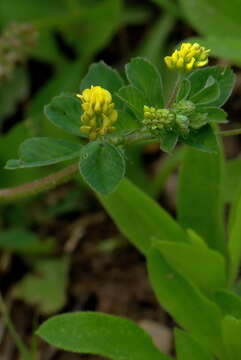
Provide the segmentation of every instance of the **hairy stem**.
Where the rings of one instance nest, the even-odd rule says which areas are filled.
[[[0,202],[6,203],[10,203],[15,201],[21,199],[31,196],[50,189],[56,187],[56,186],[66,182],[74,177],[78,170],[78,164],[76,163],[69,166],[50,175],[42,178],[41,179],[12,188],[7,188],[0,190]]]
[[[241,134],[241,130],[240,128],[238,129],[228,130],[219,132],[219,135],[224,136],[230,136],[239,135]]]
[[[15,187],[11,188],[7,188],[0,190],[0,203],[11,203],[17,200],[22,199],[35,195],[39,193],[53,188],[70,180],[77,174],[78,170],[78,163],[74,163],[69,166],[50,175],[34,181]],[[123,145],[127,146],[138,142],[155,141],[155,138],[151,134],[144,132],[136,132],[125,137],[115,137],[109,138],[109,141],[116,145]]]

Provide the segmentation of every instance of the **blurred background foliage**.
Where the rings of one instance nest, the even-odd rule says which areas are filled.
[[[132,0],[0,0],[0,188],[15,186],[42,177],[59,169],[59,165],[40,168],[7,171],[3,169],[5,162],[11,158],[15,158],[20,143],[26,138],[32,136],[44,136],[72,138],[48,122],[43,113],[43,108],[53,97],[62,93],[74,93],[78,91],[81,79],[92,62],[101,60],[123,72],[123,65],[133,56],[143,56],[149,58],[161,71],[165,82],[171,86],[173,79],[163,65],[163,57],[181,41],[194,38],[211,49],[212,63],[235,66],[238,77],[237,85],[231,100],[227,105],[231,120],[236,124],[241,111],[240,91],[241,79],[240,75],[241,57],[240,39],[241,35],[241,0],[148,0],[144,1]],[[69,184],[48,193],[13,204],[0,205],[1,217],[0,250],[0,275],[2,279],[1,291],[14,298],[19,298],[37,307],[37,312],[41,314],[50,314],[62,309],[67,300],[66,290],[70,266],[69,255],[75,248],[81,232],[89,223],[84,214],[95,213],[99,207],[79,178]],[[128,151],[128,176],[139,186],[152,196],[162,200],[169,209],[174,212],[174,190],[168,191],[174,180],[172,176],[182,156],[181,148],[171,157],[164,156],[153,146],[145,147],[137,146]],[[235,190],[241,179],[241,160],[237,159],[228,161],[225,188],[226,203],[232,202],[235,197]],[[123,239],[109,237],[100,231],[97,237],[102,244],[97,251],[106,253],[126,244]],[[237,139],[226,143],[228,158],[240,153],[240,146]],[[64,230],[73,224],[77,225],[71,230],[70,243],[65,244],[63,238],[70,232]],[[165,191],[163,191],[167,179],[171,179]],[[54,295],[51,299],[47,294],[51,290]],[[99,220],[94,217],[93,224]]]

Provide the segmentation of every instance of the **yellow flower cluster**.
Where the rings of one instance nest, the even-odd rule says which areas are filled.
[[[82,103],[81,105],[83,110],[83,113],[81,117],[81,121],[83,124],[80,128],[81,132],[88,134],[88,136],[91,140],[95,140],[98,136],[103,136],[115,130],[113,125],[117,120],[118,114],[114,107],[116,107],[112,101],[112,97],[110,92],[100,86],[91,86],[91,88],[85,89],[81,94],[77,94],[77,97],[81,99]]]
[[[208,57],[210,50],[205,48],[201,46],[197,43],[192,44],[190,43],[183,43],[180,48],[179,50],[175,50],[171,56],[166,56],[164,59],[166,64],[168,68],[183,71],[190,71],[196,68],[205,66],[208,62]]]

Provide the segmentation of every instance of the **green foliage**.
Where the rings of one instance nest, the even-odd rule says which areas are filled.
[[[191,228],[201,235],[210,247],[224,253],[226,252],[224,240],[223,219],[223,200],[222,196],[223,176],[223,166],[222,149],[213,135],[213,139],[216,143],[216,154],[211,154],[188,148],[186,149],[179,178],[178,197],[178,215],[180,223],[186,228]]]
[[[229,232],[229,239],[228,248],[230,259],[230,280],[231,282],[235,280],[239,271],[241,256],[241,238],[240,233],[241,211],[241,188],[239,185],[239,191],[237,195],[236,200],[233,206],[232,211],[230,215]]]
[[[211,75],[207,80],[206,84],[205,84],[204,88],[203,88],[190,97],[190,100],[195,103],[201,105],[206,105],[211,103],[218,99],[220,96],[220,90],[218,84],[218,83]]]
[[[237,199],[241,182],[241,160],[239,157],[234,159],[226,160],[225,164],[224,185],[224,191],[225,201],[228,203],[232,203]]]
[[[21,145],[19,151],[20,160],[9,160],[4,168],[9,169],[14,169],[18,168],[31,167],[44,166],[53,164],[67,160],[79,157],[81,152],[82,146],[78,144],[73,143],[60,139],[42,138],[31,138],[24,141]]]
[[[198,29],[201,33],[205,35],[209,35],[218,36],[221,40],[229,36],[232,37],[239,37],[241,34],[241,27],[240,23],[239,18],[241,11],[241,5],[239,0],[233,0],[229,3],[224,0],[216,1],[218,0],[199,0],[195,1],[195,7],[192,0],[179,0],[189,20],[194,27]]]
[[[221,324],[222,316],[221,311],[215,303],[209,300],[198,290],[196,286],[187,279],[183,277],[169,265],[158,250],[153,249],[148,256],[148,267],[151,284],[161,305],[168,311],[183,328],[189,331],[194,336],[196,340],[201,342],[213,353],[218,354],[222,354]]]
[[[241,57],[240,48],[238,45],[238,39],[240,38],[241,30],[240,20],[241,8],[240,0],[232,0],[228,2],[224,0],[216,1],[218,0],[198,0],[194,2],[191,0],[178,0],[187,19],[191,24],[203,37],[203,38],[195,40],[208,47],[209,47],[214,55],[222,57],[233,61],[239,64],[241,63]]]
[[[155,246],[174,269],[182,274],[185,278],[189,279],[205,293],[213,293],[214,291],[225,287],[227,282],[226,267],[225,261],[222,255],[200,244],[195,244],[181,243],[166,241],[155,242]]]
[[[28,274],[20,280],[14,289],[14,296],[27,302],[32,305],[38,306],[39,312],[42,314],[50,314],[58,311],[65,305],[66,299],[66,292],[69,264],[69,260],[65,258],[56,259],[43,259],[37,260],[34,264],[34,268],[33,273]]]
[[[129,181],[124,179],[114,193],[107,196],[97,196],[105,208],[127,238],[142,252],[147,253],[150,249],[152,242],[156,238],[163,240],[182,242],[188,241],[185,233],[179,225],[172,219],[170,215],[148,196]]]
[[[187,333],[178,329],[175,329],[175,343],[177,355],[177,360],[213,360],[212,356],[196,341]]]
[[[87,88],[98,85],[106,89],[112,93],[114,97],[114,102],[118,101],[116,97],[115,98],[115,94],[124,84],[123,80],[117,71],[113,69],[102,61],[98,62],[100,63],[95,63],[90,66],[88,72],[84,78],[82,80],[80,84],[80,92]]]
[[[236,317],[237,319],[241,319],[241,297],[229,290],[223,289],[225,290],[219,290],[215,295],[215,300],[216,302],[222,310],[225,315],[230,315]]]
[[[201,34],[201,42],[213,44],[214,52],[241,63],[241,55],[237,39],[241,29],[239,19],[241,10],[239,1],[196,0],[180,0],[178,5],[166,0],[153,0],[167,11],[156,22],[144,41],[135,52],[153,60],[154,64],[143,57],[134,57],[125,67],[126,77],[125,82],[117,71],[101,61],[90,66],[86,76],[84,72],[89,63],[123,25],[149,18],[142,11],[135,13],[128,8],[123,12],[122,0],[52,1],[50,5],[44,0],[36,5],[29,0],[17,1],[2,0],[0,7],[0,25],[4,27],[13,17],[17,21],[31,21],[39,31],[38,46],[31,55],[52,64],[53,76],[24,107],[24,115],[29,121],[16,127],[0,141],[0,159],[2,163],[14,155],[20,142],[19,159],[7,161],[6,169],[21,169],[18,176],[1,174],[1,185],[31,179],[42,173],[26,168],[57,164],[67,160],[78,159],[80,175],[96,193],[100,201],[123,233],[147,258],[151,284],[161,304],[179,325],[187,331],[177,330],[175,335],[177,360],[212,360],[216,358],[223,360],[239,359],[241,355],[240,338],[241,298],[229,289],[237,275],[240,263],[240,196],[235,189],[227,189],[239,185],[239,163],[224,165],[221,145],[217,136],[218,124],[227,122],[227,114],[221,108],[229,98],[234,85],[234,75],[231,69],[214,66],[182,74],[169,95],[171,75],[164,78],[156,66],[174,21],[173,15],[183,19],[182,11]],[[140,328],[130,321],[109,315],[89,313],[63,314],[48,320],[40,327],[38,334],[49,343],[65,350],[104,356],[115,360],[156,359],[171,360],[157,349],[148,335]],[[35,306],[42,315],[59,311],[65,305],[69,262],[66,258],[34,260],[36,255],[50,254],[52,243],[48,241],[41,242],[29,232],[14,229],[0,234],[0,248],[8,252],[15,252],[27,258],[34,271],[24,276],[14,291],[15,296]],[[127,146],[139,142],[158,142],[162,150],[169,153],[174,151],[178,142],[186,144],[184,157],[178,160],[181,164],[178,199],[178,222],[153,200],[124,177],[126,168]],[[111,100],[105,104],[105,126],[110,127],[107,108],[113,106],[118,112],[118,120],[109,133],[97,133],[97,138],[90,138],[80,131],[84,113],[89,112],[90,125],[98,128],[104,101],[101,96],[90,100],[85,108],[75,94],[97,84],[111,93]],[[25,70],[17,69],[12,78],[2,87],[0,95],[0,120],[12,114],[17,103],[26,97],[29,87]],[[137,163],[126,173],[150,193],[152,185],[142,171],[140,146],[136,153],[130,155],[129,169],[132,161]],[[227,246],[223,224],[224,196],[227,203],[237,197],[230,219]],[[72,48],[75,60],[71,61],[60,54],[62,50],[56,40],[56,33],[64,44]],[[65,215],[65,203],[61,209],[54,209],[52,213]],[[222,186],[226,169],[226,189]],[[44,114],[50,122],[43,117],[42,109],[45,104]],[[78,200],[79,192],[73,197]],[[230,55],[226,49],[230,45]]]
[[[54,317],[42,324],[36,333],[50,344],[65,350],[78,353],[87,354],[100,355],[115,360],[144,360],[148,359],[159,360],[168,360],[170,358],[160,353],[153,343],[149,336],[139,327],[134,323],[129,320],[115,316],[98,313],[84,312],[86,313],[63,314]]]
[[[218,84],[219,92],[219,96],[216,97],[216,99],[212,99],[212,91],[211,96],[209,106],[221,107],[229,98],[233,89],[235,80],[235,76],[233,72],[230,68],[223,68],[216,66],[211,67],[207,67],[202,69],[199,69],[193,72],[188,76],[188,80],[190,81],[191,85],[191,89],[189,95],[189,97],[195,96],[199,93],[203,91],[203,89],[208,89],[213,86],[215,89]],[[210,86],[210,78],[214,82]]]
[[[123,155],[120,150],[116,147],[110,144],[106,143],[106,144],[99,141],[95,141],[90,143],[82,148],[80,155],[80,160],[79,164],[80,172],[84,179],[89,184],[92,189],[102,194],[107,194],[114,191],[121,180],[124,176],[125,172],[125,161]]]
[[[76,98],[66,95],[59,95],[61,96],[54,97],[52,101],[45,108],[45,114],[50,121],[56,126],[73,135],[81,136],[80,125],[80,117],[82,113],[80,105],[80,101]]]
[[[241,356],[241,344],[240,340],[241,334],[241,320],[235,319],[235,318],[231,316],[227,316],[223,319],[222,328],[223,336],[223,340],[225,347],[226,352],[225,352],[227,360],[239,359]]]
[[[157,69],[146,59],[137,57],[131,60],[131,62],[126,65],[126,74],[128,79],[130,83],[141,91],[142,91],[146,101],[146,105],[155,106],[159,107],[159,108],[163,107],[163,95],[162,82],[161,77]]]
[[[43,242],[38,239],[34,234],[30,232],[25,230],[15,229],[10,230],[1,232],[0,237],[0,248],[8,252],[12,252],[17,253],[21,255],[38,255],[49,254],[52,250],[54,246],[53,241],[50,239]]]
[[[138,121],[142,120],[143,114],[143,108],[145,104],[145,97],[143,93],[143,92],[136,87],[132,85],[127,85],[129,86],[124,86],[120,88],[117,94],[119,98],[123,100],[125,103],[135,115]]]
[[[10,78],[5,80],[0,88],[0,126],[5,118],[13,114],[16,108],[17,104],[21,101],[28,95],[29,89],[29,81],[28,76],[26,70],[22,67],[18,67],[14,72]]]

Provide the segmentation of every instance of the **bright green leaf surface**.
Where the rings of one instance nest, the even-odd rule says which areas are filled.
[[[73,135],[81,136],[80,125],[81,125],[80,118],[82,113],[80,100],[71,96],[65,95],[61,95],[53,98],[49,104],[45,106],[44,110],[47,117],[53,124],[67,132]]]
[[[181,140],[183,143],[188,145],[196,149],[209,153],[217,153],[217,145],[216,141],[212,127],[208,124],[204,126],[197,130],[193,130],[187,137],[183,137]]]
[[[228,290],[219,290],[215,295],[215,300],[218,305],[222,310],[225,315],[230,315],[235,317],[239,319],[241,319],[241,297],[233,292]]]
[[[176,98],[177,103],[178,102],[182,100],[185,100],[188,96],[191,90],[191,85],[190,81],[186,78],[181,82]]]
[[[208,104],[212,103],[220,97],[220,91],[218,82],[211,76],[210,75],[210,80],[208,85],[207,85],[202,89],[196,93],[192,96],[190,98],[191,101],[196,104]]]
[[[140,122],[143,118],[145,101],[145,98],[142,92],[137,88],[131,85],[127,86],[125,86],[119,89],[117,95],[125,102],[135,115]]]
[[[123,234],[141,251],[147,253],[151,246],[153,237],[163,240],[171,241],[184,242],[188,240],[186,234],[183,230],[171,217],[167,212],[141,190],[125,178],[120,184],[117,190],[109,196],[99,196],[99,200],[113,219]]]
[[[216,66],[208,67],[201,69],[199,69],[191,73],[188,78],[191,83],[191,88],[190,97],[202,90],[205,87],[207,80],[210,76],[214,78],[219,84],[220,94],[218,98],[213,101],[209,103],[209,106],[213,106],[218,107],[223,105],[227,100],[230,96],[233,89],[234,84],[235,80],[235,76],[233,72],[230,68],[224,68]]]
[[[152,250],[148,257],[148,270],[152,286],[161,305],[170,313],[177,323],[190,332],[192,335],[212,352],[219,355],[222,351],[221,330],[221,322],[222,316],[221,311],[216,304],[207,299],[199,290],[170,266],[158,250]]]
[[[225,265],[225,261],[222,255],[219,253],[201,245],[194,244],[178,243],[163,241],[155,242],[155,247],[159,250],[168,262],[175,270],[180,272],[184,277],[190,280],[203,291],[207,293],[212,293],[217,290],[226,286],[227,277]]]
[[[227,114],[223,109],[215,107],[205,107],[204,109],[203,107],[203,112],[207,112],[208,114],[208,120],[209,122],[226,123],[227,121]]]
[[[229,223],[229,238],[228,247],[230,259],[230,281],[234,281],[239,271],[241,256],[241,187],[239,184],[239,191],[236,198],[231,211]]]
[[[186,332],[182,331],[178,329],[175,329],[175,345],[177,356],[177,360],[213,360],[213,357],[195,340]]]
[[[143,92],[144,95],[147,102],[146,105],[159,107],[159,108],[163,107],[163,96],[162,81],[159,73],[155,66],[151,64],[148,60],[140,57],[132,58],[131,62],[126,65],[126,72],[129,82]]]
[[[178,216],[181,223],[185,228],[190,228],[196,231],[207,242],[208,246],[224,253],[225,249],[223,223],[223,201],[222,197],[223,181],[223,164],[222,151],[220,146],[216,141],[216,154],[212,153],[203,152],[190,148],[186,149],[179,177],[178,196]]]
[[[141,328],[131,321],[120,317],[99,313],[84,312],[80,313],[72,313],[59,315],[52,318],[43,323],[38,330],[37,334],[50,344],[64,350],[78,353],[87,354],[100,355],[115,360],[145,360],[149,359],[156,360],[166,360],[171,359],[165,355],[162,355],[154,345],[150,337]]]
[[[236,200],[238,198],[239,190],[241,182],[241,160],[238,156],[238,158],[229,160],[226,161],[225,166],[225,182],[224,180],[225,194],[224,192],[226,202],[232,202]]]
[[[197,31],[198,30],[201,34],[217,36],[220,37],[220,41],[229,35],[239,37],[241,36],[241,26],[240,22],[241,6],[241,2],[238,0],[232,0],[228,1],[224,0],[179,0],[180,3],[188,19]]]
[[[226,350],[227,360],[236,360],[241,359],[241,340],[240,342],[241,336],[241,320],[235,319],[234,317],[230,316],[226,316],[223,321],[223,339]]]
[[[160,139],[160,147],[164,152],[168,152],[169,153],[173,151],[177,143],[178,139],[178,135],[175,133],[167,133],[163,135],[162,136]]]
[[[90,143],[82,148],[80,156],[80,160],[79,164],[80,172],[84,179],[90,186],[94,190],[102,194],[108,194],[114,191],[123,177],[125,173],[125,162],[124,158],[119,149],[112,145],[107,143],[105,144],[98,141],[90,142]]]
[[[30,167],[45,166],[58,163],[67,160],[79,157],[81,151],[82,145],[73,143],[60,139],[44,138],[36,138],[30,138],[24,141],[20,146],[19,152],[20,160],[9,160],[4,168],[10,169]]]

